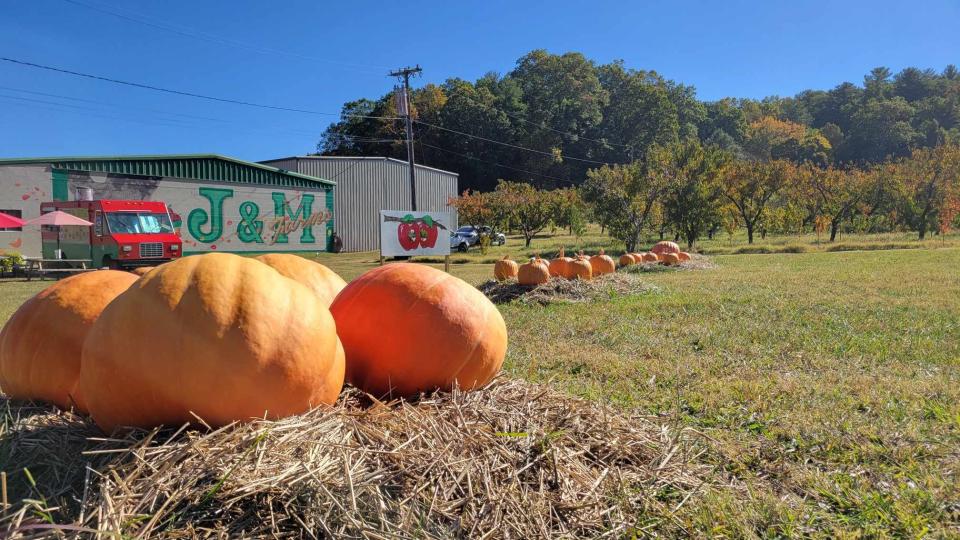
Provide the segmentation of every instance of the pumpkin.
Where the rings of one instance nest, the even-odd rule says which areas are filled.
[[[557,257],[549,261],[549,273],[551,277],[562,277],[567,279],[571,279],[572,275],[569,268],[570,263],[575,259],[565,256],[564,252],[564,248],[561,248]]]
[[[143,276],[155,267],[151,266],[144,266],[142,267],[136,267],[129,272],[137,276]]]
[[[674,253],[665,253],[660,256],[660,262],[665,265],[669,266],[679,264],[680,260],[678,254]]]
[[[599,253],[589,258],[593,276],[598,276],[615,272],[616,268],[616,263],[611,257],[605,254],[603,249],[600,249]]]
[[[676,243],[669,241],[660,241],[651,248],[651,252],[655,253],[659,255],[666,253],[680,253],[680,248]]]
[[[568,270],[571,277],[568,279],[583,279],[588,280],[592,278],[592,267],[588,258],[575,258],[568,266]]]
[[[511,260],[505,255],[502,259],[496,262],[494,266],[494,275],[498,282],[517,277],[519,266],[515,261]]]
[[[94,324],[83,347],[80,386],[94,421],[108,434],[119,426],[151,427],[197,421],[194,414],[212,427],[264,417],[277,418],[304,412],[317,405],[334,403],[343,385],[344,369],[334,319],[322,301],[308,288],[255,259],[224,253],[210,253],[186,257],[158,266],[111,302]]]
[[[135,274],[116,270],[103,270],[74,275],[58,281],[25,302],[7,322],[0,333],[0,387],[10,398],[49,401],[64,409],[74,406],[77,410],[86,412],[86,399],[77,387],[81,366],[80,350],[92,326],[105,307],[116,297],[139,279]]]
[[[681,262],[689,261],[691,259],[691,255],[689,253],[685,252],[680,252],[677,254]]]
[[[349,284],[330,306],[346,353],[346,377],[351,384],[377,397],[407,397],[436,389],[449,390],[456,386],[466,391],[487,384],[501,368],[507,347],[507,330],[500,312],[487,297],[474,287],[454,276],[425,265],[399,263],[379,267],[367,272]]]
[[[639,262],[646,263],[654,263],[658,262],[659,258],[657,254],[652,252],[647,252],[641,255],[641,261]]]
[[[544,259],[534,258],[529,262],[519,266],[517,278],[520,285],[533,286],[549,282],[550,277],[549,269]]]
[[[619,259],[619,265],[622,267],[629,266],[637,263],[634,258],[630,253],[626,253],[621,255]]]
[[[297,255],[277,253],[259,255],[255,259],[271,267],[282,275],[300,283],[313,291],[328,308],[333,300],[346,285],[345,281],[337,274],[324,265]]]

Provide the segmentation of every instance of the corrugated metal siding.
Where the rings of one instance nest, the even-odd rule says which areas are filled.
[[[304,157],[263,162],[271,166],[337,182],[334,192],[334,228],[343,240],[344,251],[370,251],[379,249],[379,210],[410,210],[410,196],[408,167],[405,163],[384,159],[316,158]],[[455,210],[446,205],[449,198],[458,195],[458,177],[454,174],[418,166],[416,174],[418,209],[422,211],[440,211],[451,212],[454,217],[454,228],[457,223]]]

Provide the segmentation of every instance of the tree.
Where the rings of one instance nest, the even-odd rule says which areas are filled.
[[[552,221],[558,227],[562,227],[568,229],[570,234],[579,237],[583,235],[586,230],[587,209],[579,191],[573,188],[556,189],[552,196],[553,210],[553,216]]]
[[[478,226],[490,224],[493,220],[494,212],[490,194],[475,192],[466,189],[460,197],[453,197],[449,199],[448,205],[455,208],[458,213],[459,223],[464,224]]]
[[[942,146],[934,149],[919,149],[913,152],[910,158],[899,161],[895,167],[896,175],[895,183],[900,189],[900,215],[904,222],[918,233],[920,241],[924,239],[928,231],[937,230],[941,223],[941,212],[951,212],[960,176],[960,146]]]
[[[666,192],[670,178],[661,174],[653,174],[638,161],[627,165],[606,166],[588,171],[586,181],[582,187],[584,199],[594,206],[594,214],[603,216],[611,235],[624,243],[628,252],[636,251],[642,240],[642,234],[658,201]]]
[[[831,242],[835,241],[841,222],[847,218],[865,196],[871,183],[870,173],[854,169],[842,170],[831,167],[823,168],[808,165],[798,170],[800,194],[812,204],[815,216],[821,221],[825,219],[829,222]]]
[[[781,191],[787,182],[795,177],[795,168],[788,162],[779,160],[765,163],[742,161],[732,163],[720,176],[720,192],[739,214],[739,219],[747,229],[748,243],[752,244],[754,240],[754,230],[774,196]]]
[[[525,240],[525,247],[530,247],[533,238],[550,224],[555,206],[553,200],[555,196],[553,192],[537,189],[526,183],[501,180],[498,184],[494,197],[494,204],[503,214],[507,215],[511,225],[520,230]]]
[[[686,240],[688,249],[692,249],[695,242],[710,226],[721,221],[719,215],[720,199],[718,179],[730,157],[718,149],[702,146],[695,140],[687,140],[683,142],[665,147],[656,147],[648,154],[646,167],[648,175],[652,175],[658,182],[664,182],[668,187],[664,205],[667,219],[674,227],[676,232]]]
[[[818,131],[792,122],[779,120],[770,116],[765,116],[749,125],[743,147],[748,154],[755,159],[766,161],[774,159],[786,159],[799,163],[808,161],[820,165],[825,165],[830,161],[831,143]]]

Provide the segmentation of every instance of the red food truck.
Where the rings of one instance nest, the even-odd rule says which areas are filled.
[[[107,200],[78,200],[69,201],[45,202],[41,204],[41,215],[58,209],[91,222],[93,226],[43,226],[41,230],[43,259],[91,259],[93,267],[126,268],[158,265],[181,256],[182,241],[174,227],[170,211],[163,201]]]

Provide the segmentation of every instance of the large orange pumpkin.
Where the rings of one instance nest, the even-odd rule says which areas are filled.
[[[135,274],[111,269],[79,274],[60,280],[25,302],[7,322],[0,333],[0,388],[11,398],[49,401],[62,408],[76,407],[80,411],[86,411],[86,397],[77,388],[81,364],[80,351],[90,329],[105,307],[116,297],[139,279]]]
[[[654,263],[658,262],[659,258],[657,254],[652,252],[647,252],[643,254],[642,253],[640,262],[645,263]]]
[[[494,276],[498,281],[502,281],[513,278],[516,278],[519,270],[519,265],[515,261],[511,260],[505,255],[502,259],[496,262],[494,266]]]
[[[317,405],[334,403],[343,385],[344,369],[334,319],[322,301],[306,287],[256,260],[222,252],[185,257],[154,269],[110,303],[93,326],[83,347],[80,386],[94,420],[107,433],[119,426],[151,427],[163,424],[174,425],[195,421],[194,414],[212,427],[262,417],[275,418],[301,413]]]
[[[549,269],[546,263],[543,259],[535,258],[529,262],[519,266],[518,271],[518,282],[520,285],[533,286],[549,282],[550,277]]]
[[[144,266],[135,268],[130,271],[133,274],[137,276],[143,276],[154,268],[153,266]]]
[[[685,252],[680,252],[677,254],[679,257],[681,262],[689,261],[691,259],[691,255],[689,253]]]
[[[570,270],[569,266],[573,259],[564,255],[564,248],[561,248],[557,257],[549,261],[549,272],[551,277],[562,277],[570,280],[573,277]]]
[[[588,280],[592,278],[592,267],[588,258],[584,257],[578,257],[568,264],[568,270],[570,275],[570,279],[583,279]]]
[[[677,253],[665,253],[660,256],[660,263],[669,266],[675,265],[680,263],[680,259]]]
[[[603,249],[600,249],[598,254],[589,258],[593,275],[598,276],[615,272],[616,268],[616,263],[611,257],[605,254]]]
[[[654,245],[651,249],[652,252],[660,255],[666,253],[680,253],[680,248],[676,243],[669,241],[660,241]]]
[[[257,260],[273,268],[282,275],[306,286],[314,292],[323,302],[325,306],[329,306],[340,291],[346,286],[346,282],[337,274],[324,265],[297,255],[276,253],[258,255]]]
[[[626,253],[621,255],[619,259],[619,266],[623,267],[632,265],[637,263],[632,254]]]
[[[455,386],[467,390],[485,385],[500,370],[507,348],[507,330],[500,312],[478,289],[455,277],[425,265],[397,263],[376,268],[367,272],[349,284],[337,298],[331,307],[346,354],[347,380],[359,388],[377,397],[411,396],[436,389],[449,390]]]

